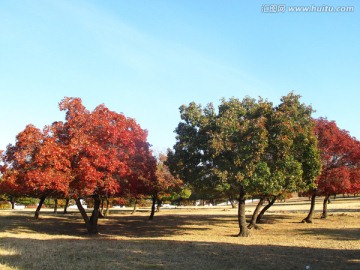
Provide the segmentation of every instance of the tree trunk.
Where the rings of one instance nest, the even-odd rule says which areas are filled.
[[[104,199],[101,199],[101,203],[100,214],[101,217],[104,217]]]
[[[95,195],[94,198],[94,207],[90,220],[86,212],[81,203],[80,199],[76,199],[76,203],[79,210],[85,222],[86,227],[89,234],[98,234],[98,223],[99,213],[100,203],[101,201],[98,195]]]
[[[58,199],[54,199],[54,214],[57,214],[58,204]]]
[[[90,218],[91,227],[91,231],[88,231],[90,235],[91,234],[98,234],[98,221],[100,214],[100,210],[99,212],[101,200],[99,196],[98,195],[94,195],[93,197],[94,201],[94,206],[92,214]]]
[[[152,196],[152,202],[151,213],[149,217],[149,220],[153,220],[155,212],[155,206],[157,198],[157,195],[155,194],[153,195]]]
[[[245,197],[246,193],[243,187],[242,187],[240,191],[239,196],[238,215],[238,219],[240,231],[238,235],[238,237],[247,237],[250,235],[250,231],[248,229],[246,225],[245,204]]]
[[[310,210],[308,216],[304,219],[301,221],[304,223],[312,223],[312,217],[314,212],[316,196],[316,189],[314,189],[311,198],[311,205]]]
[[[13,211],[15,208],[15,199],[12,195],[10,198],[11,208]]]
[[[329,199],[330,195],[326,195],[323,202],[323,212],[321,216],[322,219],[326,219],[327,217],[327,204],[329,203]]]
[[[265,200],[265,197],[261,197],[254,211],[250,222],[248,226],[249,229],[255,228],[256,229],[261,229],[261,227],[256,224],[257,220],[257,218],[259,214],[261,207],[263,204]]]
[[[160,211],[162,204],[162,200],[158,198],[157,201],[157,207],[156,211],[159,212],[160,212]]]
[[[37,219],[39,218],[40,210],[44,202],[46,197],[44,196],[45,197],[41,197],[37,208],[36,209],[35,213],[34,218]]]
[[[67,214],[67,210],[70,200],[71,199],[67,198],[66,199],[64,207],[63,214]]]
[[[106,207],[105,216],[109,216],[110,214],[110,202],[108,198],[106,198]]]
[[[134,214],[137,210],[137,199],[135,199],[134,207],[132,213],[130,214]]]
[[[80,212],[80,213],[84,220],[86,224],[87,227],[88,223],[87,225],[88,221],[89,223],[89,219],[87,215],[85,210],[82,205],[80,199],[76,199],[75,201],[78,208]]]
[[[273,197],[269,202],[260,212],[256,219],[256,224],[261,223],[261,221],[263,217],[263,216],[268,209],[275,203],[278,196],[273,196]]]
[[[233,209],[237,208],[236,207],[236,205],[233,199],[230,199],[230,203]]]

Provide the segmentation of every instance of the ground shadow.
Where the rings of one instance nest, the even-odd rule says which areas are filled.
[[[113,215],[99,219],[99,232],[104,235],[111,235],[131,237],[137,238],[142,237],[160,237],[183,234],[187,234],[187,227],[192,225],[191,230],[209,230],[208,225],[215,225],[230,221],[236,223],[234,217],[226,215],[214,215],[198,214],[194,215],[178,214],[174,215],[168,214],[164,214],[154,217],[154,220],[149,221],[147,215],[131,215],[124,213],[124,215]],[[86,228],[83,219],[79,213],[59,214],[56,215],[48,212],[43,213],[38,220],[33,218],[33,213],[29,212],[24,213],[15,214],[8,216],[0,216],[0,232],[7,232],[17,234],[28,232],[42,233],[52,235],[59,235],[82,236],[87,234]]]
[[[360,228],[354,228],[338,229],[318,228],[306,228],[308,229],[300,230],[301,233],[319,236],[319,235],[336,240],[344,241],[359,240],[360,240]],[[360,260],[360,250],[358,256]]]
[[[274,224],[278,223],[282,220],[291,219],[285,214],[279,215],[273,214],[269,215],[270,211],[267,216],[266,213],[260,221],[259,224]],[[250,220],[249,218],[248,223]]]
[[[349,213],[347,212],[356,213],[360,213],[360,209],[356,208],[350,208],[352,209],[347,208],[341,209],[342,208],[335,209],[331,209],[331,206],[328,206],[328,214],[335,213]],[[321,211],[322,213],[322,210]]]
[[[117,235],[136,238],[141,237],[161,237],[175,235],[183,235],[187,234],[187,226],[192,226],[190,230],[208,230],[208,225],[222,224],[232,218],[228,216],[213,216],[197,214],[199,215],[185,215],[177,214],[175,215],[168,214],[164,215],[155,216],[153,221],[149,221],[147,216],[138,216],[134,215],[128,216],[111,216],[106,219],[106,226],[101,228],[101,234]]]
[[[63,235],[82,235],[86,233],[85,225],[78,213],[69,213],[65,215],[62,214],[42,213],[39,219],[35,219],[32,212],[23,212],[18,214],[18,216],[16,212],[9,216],[0,216],[0,225],[1,223],[0,232],[10,232],[14,234],[19,234],[25,232],[29,232],[44,233],[52,235],[58,234]]]
[[[118,240],[107,237],[100,237],[94,238],[84,237],[79,239],[68,239],[46,240],[11,238],[4,238],[0,246],[3,251],[0,255],[0,261],[2,265],[14,267],[21,270],[42,269],[46,270],[99,269],[360,269],[359,250],[322,249],[271,245],[248,245],[225,243],[178,241],[149,239],[145,240],[134,239]]]

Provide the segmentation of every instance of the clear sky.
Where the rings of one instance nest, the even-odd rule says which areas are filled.
[[[210,102],[218,103],[221,98],[237,97],[241,99],[246,96],[267,98],[277,104],[281,96],[291,91],[301,95],[304,103],[312,105],[316,112],[315,117],[323,116],[336,121],[339,127],[348,130],[352,136],[360,138],[360,1],[340,0],[305,1],[293,0],[278,1],[274,0],[132,0],[73,0],[24,0],[20,1],[0,0],[0,105],[1,118],[0,149],[5,149],[8,143],[14,143],[15,136],[30,122],[40,128],[47,124],[64,119],[64,113],[58,110],[58,103],[64,96],[79,97],[90,111],[103,102],[110,109],[136,119],[141,126],[149,131],[148,139],[156,151],[164,151],[175,143],[174,130],[180,120],[178,107],[193,101],[205,105]],[[354,12],[290,12],[289,7],[295,5],[321,7],[353,6]],[[270,5],[286,4],[284,12],[270,13]]]

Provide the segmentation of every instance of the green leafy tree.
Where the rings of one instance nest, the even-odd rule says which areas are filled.
[[[168,159],[169,165],[173,173],[179,174],[185,180],[196,186],[227,186],[231,192],[237,194],[238,206],[239,236],[248,236],[249,232],[246,225],[245,212],[245,201],[248,196],[261,195],[271,195],[298,189],[305,189],[312,185],[319,172],[320,164],[311,118],[312,109],[299,102],[299,96],[292,93],[282,98],[280,105],[274,108],[271,102],[261,99],[257,100],[247,97],[241,101],[237,99],[222,100],[217,114],[211,103],[203,109],[194,103],[180,108],[182,122],[177,126],[177,140],[173,152],[169,152]]]
[[[222,183],[227,183],[238,195],[239,206],[238,213],[240,236],[248,236],[249,232],[246,227],[245,212],[245,200],[252,188],[257,186],[254,182],[260,182],[269,175],[266,165],[260,161],[267,145],[266,117],[262,111],[272,109],[267,102],[261,101],[257,103],[254,99],[246,98],[242,101],[233,98],[228,101],[222,100],[218,114],[216,114],[211,103],[203,111],[201,106],[191,103],[188,107],[184,106],[180,107],[181,117],[184,122],[181,122],[176,130],[178,134],[174,152],[169,152],[169,163],[174,172],[181,174],[183,178],[195,185],[209,185],[213,182]]]
[[[259,221],[261,217],[268,208],[273,205],[276,199],[290,193],[298,191],[306,191],[315,187],[315,180],[321,169],[320,155],[317,145],[317,139],[314,133],[315,125],[311,117],[313,111],[311,107],[304,104],[300,103],[300,96],[291,93],[282,98],[280,104],[274,108],[274,112],[270,115],[267,127],[269,132],[268,145],[265,156],[265,159],[270,169],[271,175],[271,184],[264,189],[260,189],[259,198],[260,196],[259,207],[266,198],[269,199],[269,205],[265,206],[260,217],[258,219],[259,208],[255,211],[251,221],[251,226],[255,226],[256,221]]]

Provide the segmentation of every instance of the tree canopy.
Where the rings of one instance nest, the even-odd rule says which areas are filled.
[[[299,94],[289,93],[276,105],[260,97],[256,99],[246,97],[241,100],[236,98],[222,99],[217,108],[211,103],[204,107],[194,102],[180,107],[181,120],[176,129],[176,143],[166,156],[160,155],[158,161],[153,157],[147,138],[147,133],[134,119],[110,110],[103,103],[90,112],[85,108],[80,98],[65,97],[59,104],[60,110],[65,112],[65,121],[59,121],[40,129],[30,124],[16,136],[16,142],[0,153],[2,162],[0,188],[1,192],[13,197],[25,196],[41,198],[35,214],[37,218],[44,198],[74,198],[84,220],[89,233],[97,233],[101,201],[116,197],[131,198],[152,197],[153,205],[150,219],[154,216],[156,202],[160,206],[163,198],[187,198],[192,194],[209,198],[223,197],[232,200],[236,198],[239,203],[238,208],[239,236],[249,236],[245,215],[245,199],[256,196],[260,201],[254,212],[252,222],[256,219],[262,202],[267,198],[273,203],[277,197],[294,192],[311,192],[313,204],[316,195],[325,195],[326,202],[331,194],[360,192],[360,142],[336,126],[335,122],[323,118],[313,119],[311,106],[301,103]],[[92,198],[94,206],[90,218],[83,207],[81,200]],[[311,219],[311,210],[306,221]]]
[[[317,180],[317,195],[324,195],[324,206],[322,218],[326,218],[327,214],[326,207],[330,195],[335,195],[341,193],[356,193],[360,191],[359,185],[360,177],[360,142],[354,138],[350,136],[348,132],[339,128],[334,121],[330,121],[324,118],[315,119],[316,124],[315,133],[318,138],[322,164],[322,171]]]
[[[13,187],[18,194],[43,198],[48,197],[71,197],[75,199],[86,224],[89,233],[97,233],[97,222],[101,197],[119,196],[123,194],[143,194],[150,193],[150,188],[155,178],[156,161],[151,152],[147,141],[147,132],[140,127],[134,119],[126,117],[122,114],[111,111],[103,105],[99,105],[91,112],[84,107],[80,98],[65,98],[59,103],[59,108],[66,113],[65,122],[55,122],[42,131],[30,124],[17,136],[15,145],[9,145],[2,158],[4,162],[2,188],[9,190]],[[90,196],[94,199],[94,209],[89,219],[79,200]]]
[[[216,112],[212,104],[210,104],[204,108],[194,103],[180,107],[181,121],[176,130],[177,140],[173,150],[168,153],[168,163],[173,173],[178,174],[180,178],[196,186],[220,184],[225,184],[229,189],[238,194],[239,208],[238,215],[240,231],[239,236],[247,236],[248,232],[245,223],[245,200],[247,195],[273,194],[307,189],[314,186],[316,178],[320,172],[321,167],[316,138],[314,132],[314,124],[311,117],[312,108],[300,103],[300,96],[291,93],[281,99],[281,103],[277,106],[261,98],[257,100],[247,97],[240,101],[234,98],[227,100],[223,99]]]

